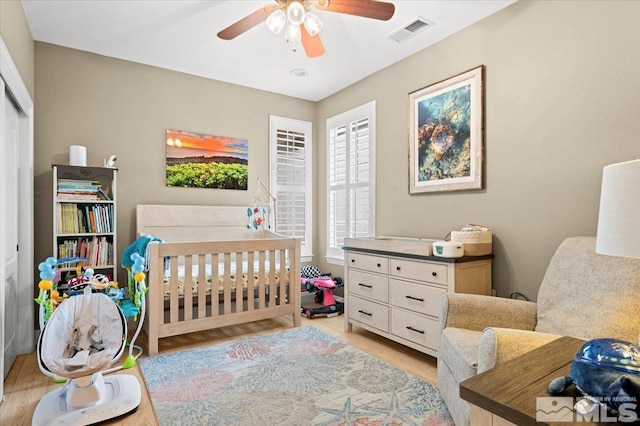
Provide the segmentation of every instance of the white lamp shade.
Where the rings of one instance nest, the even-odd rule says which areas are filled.
[[[291,1],[287,9],[287,16],[290,24],[300,25],[303,23],[305,16],[305,11],[304,7],[300,2],[296,1]]]
[[[604,167],[603,174],[598,224],[596,246],[596,253],[619,256],[640,258],[640,159],[631,161],[614,164]]]
[[[287,25],[286,36],[286,41],[289,42],[297,42],[301,41],[301,30],[299,25],[291,24],[291,23]]]
[[[267,26],[273,33],[278,34],[284,29],[286,22],[286,13],[281,9],[277,9],[269,15],[266,21]]]
[[[304,21],[304,25],[308,33],[312,36],[317,35],[323,27],[323,23],[318,16],[310,12],[307,12]]]

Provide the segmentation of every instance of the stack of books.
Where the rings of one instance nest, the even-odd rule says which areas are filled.
[[[60,178],[57,183],[57,195],[59,199],[68,200],[110,200],[110,197],[103,191],[101,184],[97,181],[86,180],[66,179]]]

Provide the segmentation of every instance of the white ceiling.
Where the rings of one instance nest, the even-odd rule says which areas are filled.
[[[434,43],[513,3],[516,0],[442,0],[436,1],[394,0],[395,14],[388,22],[354,16],[315,10],[325,24],[320,34],[326,53],[318,58],[307,58],[300,43],[286,43],[283,33],[275,36],[263,23],[230,41],[219,39],[216,35],[219,31],[274,0],[255,1],[251,0],[21,0],[34,41],[40,41],[191,74],[314,101],[322,99],[365,77]],[[392,33],[417,19],[426,19],[434,24],[402,44],[386,38]],[[293,69],[305,69],[308,73],[304,78],[290,75]]]

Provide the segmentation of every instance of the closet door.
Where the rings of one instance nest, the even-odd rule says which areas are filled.
[[[18,207],[19,203],[18,194],[18,170],[19,114],[14,104],[6,92],[3,83],[2,87],[1,106],[3,135],[2,142],[2,164],[0,165],[2,176],[0,183],[3,187],[0,193],[0,204],[2,211],[1,217],[3,222],[1,227],[3,248],[1,257],[4,271],[2,280],[3,290],[1,295],[4,299],[4,340],[3,379],[7,375],[18,353],[18,340],[17,335],[18,313],[18,236],[19,222]]]

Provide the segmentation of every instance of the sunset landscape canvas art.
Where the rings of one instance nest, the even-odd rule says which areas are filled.
[[[248,141],[244,139],[222,136],[216,136],[185,131],[168,129],[166,133],[166,186],[179,187],[226,189],[246,190],[248,182]]]

